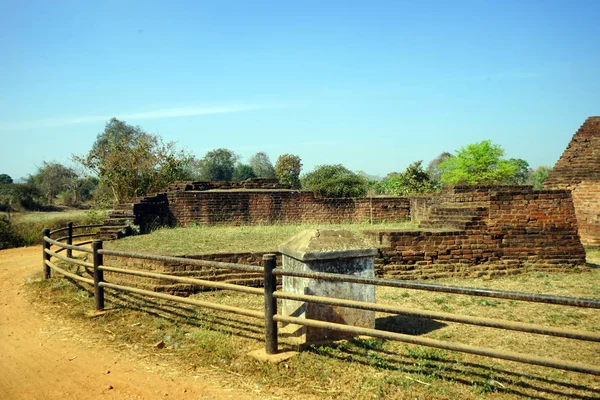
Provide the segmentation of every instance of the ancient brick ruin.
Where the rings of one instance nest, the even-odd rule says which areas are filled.
[[[419,228],[412,230],[369,230],[365,233],[380,250],[376,260],[376,271],[379,276],[400,279],[423,279],[456,276],[488,276],[512,274],[529,270],[559,271],[578,270],[585,265],[585,252],[578,235],[575,210],[570,192],[562,189],[536,191],[530,186],[461,186],[449,187],[433,197],[381,197],[350,199],[316,197],[311,193],[282,187],[270,180],[259,182],[250,180],[240,183],[184,182],[173,185],[167,193],[140,199],[131,204],[121,206],[111,214],[104,235],[109,229],[122,227],[127,217],[145,232],[164,224],[236,224],[322,222],[331,223],[346,222],[419,221]],[[262,283],[262,276],[254,274],[233,274],[229,271],[207,270],[196,266],[131,260],[137,268],[152,269],[184,276],[197,276],[206,279],[255,285]],[[260,265],[261,254],[241,253],[231,254],[206,254],[193,257],[209,260]],[[145,287],[163,291],[186,292],[192,286],[159,281],[141,279]],[[273,243],[275,254],[278,243]]]
[[[293,190],[286,186],[280,185],[274,179],[251,179],[241,182],[179,182],[170,186],[167,192],[138,199],[131,203],[120,205],[110,213],[101,232],[101,237],[108,239],[118,238],[119,232],[126,229],[128,222],[139,226],[141,233],[146,233],[154,227],[168,224],[186,226],[192,223],[209,225],[222,224],[237,225],[267,223],[319,223],[404,221],[410,218],[411,203],[419,202],[418,198],[413,199],[393,196],[384,196],[369,198],[318,198],[311,192]]]
[[[600,117],[589,117],[574,135],[571,141],[544,183],[544,187],[550,189],[566,189],[571,191],[579,228],[579,232],[583,245],[600,247]]]
[[[379,266],[383,275],[400,279],[418,279],[457,276],[486,276],[512,274],[529,270],[562,271],[585,264],[585,253],[577,232],[577,223],[571,197],[567,191],[561,190],[534,191],[531,186],[457,186],[445,188],[440,195],[430,199],[429,214],[420,222],[420,229],[416,231],[371,231],[366,234],[376,238],[380,251]]]

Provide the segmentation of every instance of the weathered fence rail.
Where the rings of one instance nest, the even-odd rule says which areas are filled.
[[[404,307],[318,296],[288,293],[277,289],[277,277],[286,276],[372,285],[506,299],[594,309],[600,309],[600,300],[596,299],[546,295],[542,294],[451,286],[427,283],[362,277],[325,273],[289,271],[277,267],[275,254],[266,254],[263,258],[263,265],[259,266],[125,252],[103,249],[103,241],[87,241],[73,244],[73,240],[94,235],[90,233],[73,235],[74,230],[96,228],[101,225],[74,226],[70,223],[67,227],[51,231],[46,228],[43,232],[43,256],[44,278],[50,278],[51,270],[68,278],[91,285],[94,289],[96,310],[104,310],[104,289],[134,293],[141,295],[254,318],[263,320],[265,325],[265,352],[272,355],[279,351],[277,322],[288,323],[316,328],[330,329],[357,335],[363,335],[472,354],[600,376],[600,367],[531,355],[480,347],[387,331],[346,325],[278,314],[277,299],[285,299],[325,305],[337,306],[465,324],[587,341],[600,342],[600,333],[509,321],[492,318],[483,318],[442,312],[424,311]],[[208,288],[230,290],[264,297],[264,312],[151,291],[106,281],[103,272],[167,280]],[[172,275],[111,265],[104,265],[104,255],[119,258],[129,258],[182,263],[206,267],[248,272],[262,272],[264,276],[264,287],[260,288]],[[52,258],[93,270],[93,280],[70,272],[52,262]],[[93,263],[73,258],[72,251],[84,252],[92,255]],[[69,235],[52,240],[51,235],[67,231]],[[67,249],[67,255],[58,254]],[[59,247],[55,252],[51,246]],[[85,247],[92,242],[92,247]]]

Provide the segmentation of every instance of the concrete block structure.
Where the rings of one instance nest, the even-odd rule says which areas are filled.
[[[282,257],[282,269],[290,271],[330,273],[374,278],[374,257],[377,253],[377,249],[371,247],[362,237],[350,232],[339,230],[330,230],[313,229],[302,231],[279,246]],[[375,286],[365,284],[331,281],[294,277],[284,275],[282,279],[283,291],[295,294],[301,294],[375,303]],[[375,312],[285,299],[283,303],[283,315],[369,328],[375,328]],[[300,342],[313,343],[340,339],[349,336],[336,331],[290,324],[281,331],[291,337],[300,338]]]

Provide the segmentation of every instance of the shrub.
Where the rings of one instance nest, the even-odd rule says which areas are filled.
[[[312,172],[308,173],[301,178],[302,186],[305,190],[309,190],[319,196],[328,197],[360,197],[365,195],[367,191],[367,180],[363,177],[349,170],[340,164],[335,165],[324,165],[316,167]]]
[[[15,247],[24,246],[25,242],[24,238],[14,231],[10,218],[6,216],[0,216],[0,250]]]

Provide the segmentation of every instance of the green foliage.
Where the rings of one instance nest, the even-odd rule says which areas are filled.
[[[0,174],[0,184],[12,184],[13,182],[13,180],[9,175],[5,174]]]
[[[21,235],[14,231],[10,218],[5,216],[0,215],[0,250],[15,247],[23,246],[25,243],[25,241]]]
[[[438,189],[441,185],[441,179],[442,171],[440,168],[440,164],[448,158],[452,156],[452,154],[447,152],[443,152],[429,163],[427,168],[427,172],[429,175],[430,179]]]
[[[522,159],[514,159],[512,158],[508,160],[516,166],[516,169],[514,175],[509,182],[511,184],[518,185],[522,185],[527,184],[530,172],[529,166],[528,162]]]
[[[551,168],[547,166],[540,166],[534,170],[530,170],[528,178],[526,183],[533,185],[533,188],[540,191],[543,187],[543,183],[549,175]]]
[[[258,152],[253,156],[249,159],[249,163],[256,177],[261,178],[276,178],[275,170],[268,156],[265,152]]]
[[[35,210],[42,207],[41,203],[43,200],[42,194],[38,187],[31,182],[20,184],[8,184],[0,185],[0,211],[14,211],[23,209],[30,210]]]
[[[238,164],[235,168],[232,178],[235,181],[242,181],[251,178],[255,178],[256,176],[253,169],[250,165],[244,164]]]
[[[422,161],[417,161],[408,166],[404,172],[400,173],[391,173],[384,181],[379,184],[379,192],[388,195],[405,196],[410,195],[427,193],[433,191],[435,187],[433,182],[431,180],[428,172],[423,169],[422,165]]]
[[[278,157],[275,167],[275,172],[276,176],[282,184],[287,184],[294,188],[300,188],[300,174],[302,167],[301,160],[299,156],[290,154],[283,154]]]
[[[365,195],[367,191],[367,182],[365,178],[349,170],[340,164],[335,165],[326,165],[318,166],[312,171],[303,176],[301,180],[303,189],[311,191],[319,196],[328,197],[360,197]]]
[[[239,158],[235,153],[230,150],[224,148],[220,148],[207,152],[202,161],[200,169],[201,173],[200,174],[202,179],[212,181],[232,181],[236,163]]]
[[[182,164],[180,178],[182,180],[193,181],[197,181],[202,180],[201,172],[203,161],[198,159],[193,156],[188,156]]]
[[[453,185],[506,184],[513,183],[517,172],[521,169],[520,160],[503,160],[504,150],[498,145],[494,144],[487,139],[482,142],[471,144],[461,148],[456,155],[446,158],[439,166],[442,172],[441,182],[446,185]]]
[[[176,152],[174,143],[164,144],[159,136],[146,133],[140,127],[127,124],[123,121],[113,118],[107,123],[103,132],[98,135],[92,148],[85,157],[75,156],[75,160],[97,175],[100,186],[106,187],[111,191],[116,202],[157,191],[162,190],[170,183],[181,178],[184,168],[189,157],[182,152]]]
[[[36,173],[28,178],[28,183],[35,185],[39,188],[45,199],[45,204],[53,204],[59,193],[67,191],[73,191],[77,181],[77,175],[73,169],[56,162],[46,162],[44,161],[41,167],[39,167]]]

